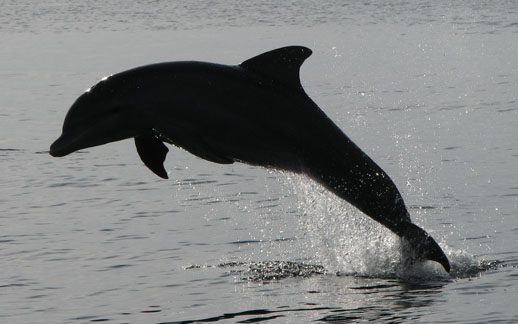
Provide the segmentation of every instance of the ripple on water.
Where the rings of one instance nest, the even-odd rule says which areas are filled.
[[[276,281],[294,277],[307,278],[314,276],[325,275],[378,279],[395,280],[400,283],[405,282],[415,284],[445,283],[455,279],[469,278],[477,276],[484,272],[508,266],[506,262],[494,260],[475,260],[472,256],[464,255],[458,255],[454,256],[450,255],[452,269],[449,275],[444,272],[440,266],[431,261],[419,262],[412,265],[407,265],[406,269],[401,270],[397,273],[389,274],[368,276],[363,273],[355,273],[331,272],[322,265],[299,262],[287,261],[265,261],[255,262],[251,261],[243,262],[226,262],[216,265],[191,265],[184,268],[186,270],[206,268],[218,268],[229,269],[229,274],[237,276],[243,281],[255,282]]]

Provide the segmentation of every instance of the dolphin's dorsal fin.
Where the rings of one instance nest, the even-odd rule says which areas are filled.
[[[141,159],[148,168],[157,175],[165,179],[169,178],[163,164],[163,163],[169,150],[157,136],[153,132],[145,135],[141,135],[134,138],[137,151]]]
[[[291,87],[301,88],[299,73],[300,68],[305,59],[311,55],[312,51],[308,48],[301,46],[290,46],[273,50],[259,55],[249,59],[240,64],[240,67],[258,74],[271,80],[281,81],[284,84]]]

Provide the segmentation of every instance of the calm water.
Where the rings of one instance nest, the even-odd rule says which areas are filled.
[[[0,163],[3,177],[0,186],[0,323],[189,323],[212,322],[231,323],[380,322],[407,323],[514,323],[518,321],[518,83],[518,7],[515,1],[492,3],[469,1],[347,3],[310,1],[292,3],[223,1],[102,1],[0,1]],[[160,180],[142,165],[130,140],[88,149],[57,160],[46,153],[51,142],[59,135],[64,115],[75,98],[105,75],[147,63],[191,59],[235,64],[269,49],[292,44],[306,45],[315,51],[301,70],[302,84],[323,110],[394,179],[411,210],[412,218],[438,240],[452,261],[453,270],[449,276],[432,263],[406,268],[399,263],[399,242],[394,235],[305,178],[237,164],[221,166],[204,161],[173,147],[165,164],[171,180]]]

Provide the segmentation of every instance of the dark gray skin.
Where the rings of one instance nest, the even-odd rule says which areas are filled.
[[[307,95],[300,84],[299,67],[312,52],[308,48],[293,46],[278,49],[259,55],[236,66],[230,66],[200,62],[174,62],[149,65],[118,73],[103,80],[79,97],[66,115],[61,136],[50,147],[51,156],[64,156],[78,150],[134,137],[141,160],[159,177],[168,178],[163,165],[168,150],[163,142],[178,146],[201,158],[218,163],[227,164],[238,162],[304,174],[319,182],[328,189],[395,233],[408,241],[418,259],[437,261],[449,272],[450,268],[448,259],[433,238],[412,222],[400,193],[388,175],[341,131]]]

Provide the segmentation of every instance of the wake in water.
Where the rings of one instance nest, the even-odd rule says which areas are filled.
[[[506,267],[505,263],[497,261],[477,261],[471,256],[463,255],[453,256],[454,266],[448,277],[438,274],[434,274],[427,263],[415,264],[397,275],[382,276],[366,275],[341,272],[332,273],[322,265],[312,264],[308,264],[301,262],[284,261],[238,262],[226,262],[216,265],[208,266],[192,265],[185,268],[187,270],[205,268],[217,268],[228,269],[228,275],[237,276],[243,281],[248,282],[264,282],[277,281],[289,278],[307,278],[315,276],[327,275],[346,276],[354,276],[367,278],[390,279],[397,279],[410,282],[447,281],[453,279],[457,279],[474,277],[485,271],[491,270],[495,270],[500,267]]]
[[[301,277],[305,278],[317,275],[322,275],[328,273],[322,265],[314,265],[296,262],[284,261],[264,261],[262,262],[234,262],[222,263],[217,267],[231,268],[231,274],[239,275],[242,280],[255,282],[279,280],[292,277]]]

